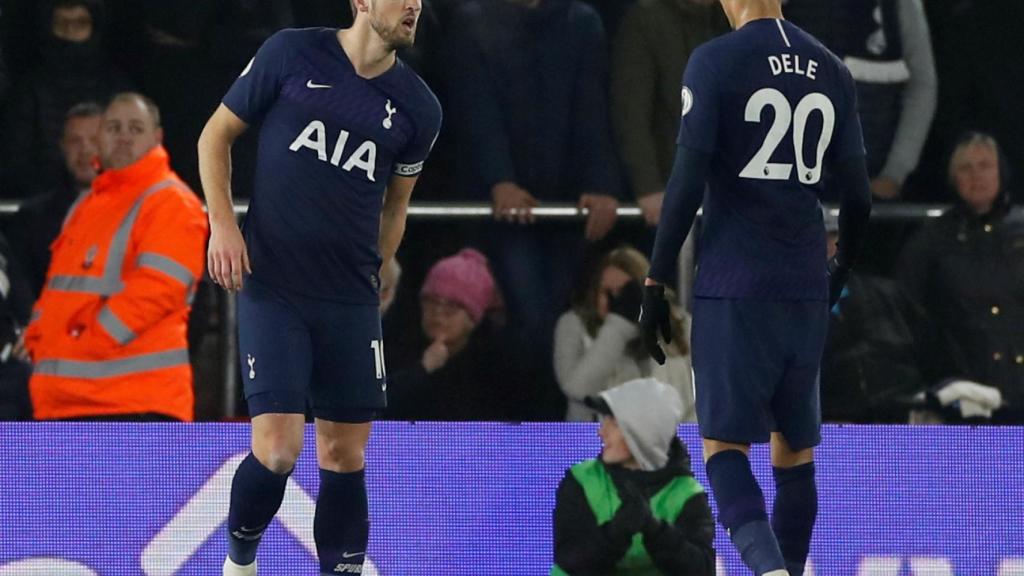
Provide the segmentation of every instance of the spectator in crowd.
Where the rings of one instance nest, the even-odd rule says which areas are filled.
[[[6,178],[4,194],[9,197],[23,197],[50,190],[59,185],[64,163],[61,153],[60,142],[67,111],[76,103],[88,101],[105,101],[113,94],[128,87],[130,83],[110,62],[105,51],[103,7],[101,0],[51,0],[39,5],[43,31],[38,64],[18,83],[7,108],[3,143],[5,148]]]
[[[524,378],[502,335],[496,313],[500,311],[500,297],[485,256],[475,249],[464,249],[456,254],[438,261],[428,273],[420,291],[422,336],[410,356],[388,363],[398,367],[388,375],[389,418],[407,420],[519,420],[522,416]]]
[[[554,364],[557,382],[569,400],[566,421],[593,421],[597,415],[584,405],[584,399],[629,379],[652,376],[671,384],[685,401],[682,418],[686,421],[694,421],[693,393],[686,327],[678,309],[673,310],[673,341],[667,351],[668,360],[664,366],[657,365],[643,349],[638,324],[642,295],[641,286],[649,266],[647,259],[633,247],[622,247],[609,252],[601,261],[580,302],[561,316],[555,328],[554,347]]]
[[[31,366],[22,335],[22,329],[27,323],[32,304],[32,300],[27,281],[19,267],[15,252],[4,237],[0,234],[0,421],[30,420],[32,413],[28,390],[28,382],[31,372]]]
[[[600,19],[594,9],[578,0],[521,0],[494,2],[470,0],[457,6],[449,24],[446,50],[448,103],[458,113],[452,117],[455,146],[461,156],[456,164],[457,188],[464,197],[491,201],[497,223],[488,230],[492,259],[523,349],[541,350],[536,404],[549,403],[547,395],[555,392],[547,359],[555,321],[568,300],[585,245],[574,227],[536,228],[532,208],[547,202],[568,202],[589,210],[584,235],[589,242],[603,238],[615,225],[618,203],[607,101],[606,41]]]
[[[73,203],[87,194],[97,173],[97,168],[94,162],[98,153],[98,142],[102,109],[99,104],[88,102],[74,105],[66,115],[60,146],[64,161],[64,168],[60,182],[49,190],[26,200],[22,205],[17,216],[9,221],[11,244],[20,256],[29,280],[33,296],[38,297],[43,287],[50,260],[50,245],[57,236]]]
[[[583,574],[651,574],[711,576],[715,573],[714,523],[705,492],[691,472],[688,451],[675,434],[684,409],[675,388],[651,379],[630,380],[587,400],[602,415],[600,431],[603,448],[599,458],[584,461],[571,467],[558,487],[554,515],[554,575]]]
[[[937,85],[935,66],[928,25],[921,0],[841,0],[826,2],[815,0],[789,0],[785,3],[787,18],[820,40],[843,60],[857,84],[858,109],[862,126],[872,193],[878,199],[889,200],[899,198],[905,178],[916,169],[936,109]]]
[[[674,161],[681,109],[680,89],[682,76],[690,55],[697,46],[731,29],[717,0],[648,0],[633,4],[627,9],[614,42],[611,75],[612,120],[629,187],[641,210],[647,227],[641,246],[648,253],[653,243],[653,231],[660,217],[665,187]],[[679,266],[680,273],[676,283],[681,302],[688,302],[694,269],[695,235],[690,234],[683,246]]]
[[[1019,66],[1019,55],[1012,47],[1020,34],[1020,23],[1024,21],[1024,3],[1017,0],[924,0],[934,41],[936,65],[941,91],[932,134],[919,170],[928,180],[915,178],[921,201],[947,202],[951,199],[942,193],[947,191],[945,157],[948,153],[948,145],[967,129],[982,129],[995,137],[1011,166],[1024,167],[1024,114],[1020,113],[1019,87],[1024,85],[1024,66]],[[1015,186],[1016,202],[1024,201],[1023,190]]]
[[[974,132],[966,135],[956,144],[949,163],[949,178],[958,195],[957,203],[939,218],[923,226],[904,249],[896,275],[909,294],[922,306],[941,337],[928,354],[932,383],[947,379],[966,380],[997,388],[1007,405],[993,416],[994,421],[1024,422],[1024,314],[1024,213],[1010,208],[1008,171],[996,141],[987,134]]]
[[[614,43],[611,79],[612,119],[627,178],[648,226],[656,227],[660,214],[665,188],[675,155],[681,108],[680,88],[682,76],[690,55],[696,47],[710,39],[729,30],[728,22],[716,0],[650,0],[634,4],[626,13]]]
[[[135,0],[106,0],[111,3],[118,3],[120,58],[143,92],[151,96],[163,113],[165,133],[164,145],[172,161],[175,172],[192,188],[199,186],[198,161],[195,145],[206,120],[218,104],[224,92],[223,86],[238,76],[255,52],[251,52],[240,67],[229,73],[217,68],[214,55],[205,48],[204,33],[212,19],[213,13],[222,7],[226,2],[198,2],[191,0],[163,0],[156,2],[139,2]],[[248,174],[244,164],[250,157],[243,155],[237,173]],[[247,186],[239,189],[245,196],[251,188]],[[228,75],[223,79],[217,78],[218,72]]]
[[[91,191],[72,210],[55,244],[46,286],[36,306],[24,340],[35,364],[30,389],[36,419],[168,419],[190,421],[193,417],[192,373],[187,350],[186,333],[191,301],[204,264],[207,221],[200,202],[169,167],[169,157],[163,147],[159,110],[147,97],[134,93],[121,93],[112,100],[102,115],[99,149],[103,170],[93,183]]]
[[[380,274],[380,287],[379,291],[380,305],[380,309],[382,316],[389,310],[394,301],[398,287],[401,278],[402,270],[397,258],[391,258],[384,264]]]
[[[906,423],[909,409],[915,404],[914,396],[927,387],[920,367],[929,361],[924,355],[925,345],[929,335],[923,311],[894,280],[853,270],[850,275],[837,303],[831,310],[830,324],[821,367],[821,403],[823,420],[868,423],[891,422]],[[829,234],[829,258],[835,255],[838,238],[838,217],[826,215],[826,224]]]

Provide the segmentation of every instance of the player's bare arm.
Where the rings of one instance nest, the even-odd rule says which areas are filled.
[[[235,141],[249,126],[222,103],[206,124],[198,142],[199,166],[203,192],[206,200],[211,229],[208,253],[208,268],[213,281],[231,292],[242,289],[243,274],[251,273],[246,247],[234,214],[230,185],[231,175],[231,148]]]
[[[405,230],[408,207],[411,195],[419,176],[408,177],[395,175],[391,177],[387,186],[384,197],[380,228],[380,252],[384,266],[394,257],[401,242]]]

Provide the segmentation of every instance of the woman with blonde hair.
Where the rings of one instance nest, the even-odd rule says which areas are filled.
[[[686,314],[674,306],[672,317],[673,343],[667,349],[668,360],[664,366],[656,365],[645,352],[639,337],[638,321],[642,296],[641,286],[649,265],[645,256],[630,245],[612,250],[602,258],[579,302],[561,316],[555,328],[554,341],[554,367],[559,386],[568,399],[567,421],[593,421],[597,415],[582,402],[584,398],[597,394],[625,380],[650,376],[672,385],[684,400],[684,421],[693,421],[693,398]]]

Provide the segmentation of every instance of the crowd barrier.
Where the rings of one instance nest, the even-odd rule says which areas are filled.
[[[216,290],[216,307],[221,320],[218,324],[219,329],[218,358],[219,366],[203,371],[209,381],[197,386],[199,417],[207,419],[233,418],[241,413],[241,399],[237,357],[236,309],[233,295]],[[454,202],[413,203],[409,209],[409,219],[412,223],[435,222],[439,225],[453,221],[484,221],[494,218],[490,203]],[[913,204],[890,203],[876,205],[872,213],[872,220],[879,224],[887,224],[918,221],[939,216],[950,206],[941,204]],[[547,204],[533,210],[537,220],[570,223],[584,219],[588,212],[570,204]],[[624,204],[617,209],[620,222],[639,228],[642,223],[642,214],[638,206]],[[16,218],[20,203],[16,200],[0,201],[0,218]],[[239,217],[245,216],[248,206],[248,201],[236,201],[234,208]],[[838,214],[838,206],[827,206],[832,215]],[[216,398],[206,398],[212,388],[216,388]],[[217,407],[214,411],[208,405]]]
[[[0,423],[0,576],[156,576],[217,574],[226,552],[225,525],[232,472],[248,451],[248,428],[242,424]],[[827,576],[1024,576],[1024,452],[1024,427],[826,426],[818,453],[819,512],[807,575]],[[391,423],[376,423],[366,456],[371,516],[371,534],[366,573],[387,576],[449,575],[498,576],[547,574],[552,561],[552,514],[556,487],[569,465],[598,454],[597,424]],[[313,431],[308,429],[304,453],[290,481],[281,511],[266,533],[259,557],[261,575],[316,574],[312,528],[317,480]],[[714,544],[719,552],[718,576],[748,575],[720,528]],[[706,486],[696,427],[684,424],[679,433],[693,451],[696,477]],[[759,447],[752,458],[770,504],[773,495],[765,447]]]

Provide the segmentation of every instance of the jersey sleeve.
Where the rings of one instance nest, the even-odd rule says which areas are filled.
[[[230,88],[224,98],[223,103],[240,118],[249,125],[259,123],[275,101],[282,86],[287,58],[287,32],[278,32],[266,40]]]
[[[682,114],[677,142],[678,145],[704,152],[710,153],[715,150],[719,123],[719,96],[712,64],[706,49],[698,48],[689,59],[684,75],[681,93]]]
[[[442,111],[439,103],[435,96],[428,91],[427,104],[422,107],[422,111],[417,121],[415,135],[401,152],[396,157],[393,170],[394,174],[408,177],[417,175],[422,171],[424,163],[430,152],[438,136],[442,120]]]
[[[858,112],[856,86],[852,77],[846,68],[842,67],[840,73],[843,109],[838,112],[836,133],[833,139],[833,144],[829,150],[830,159],[833,165],[837,164],[853,156],[862,156],[866,155]]]

